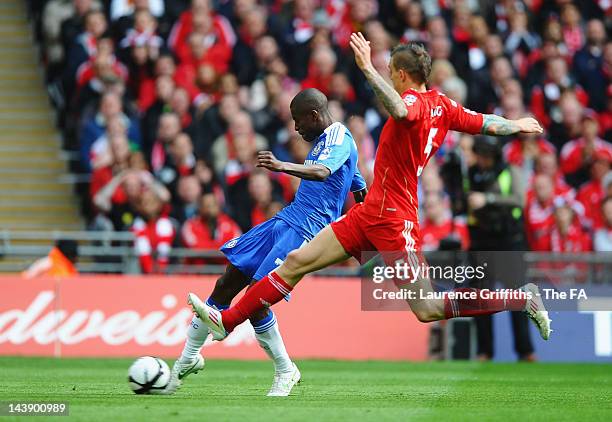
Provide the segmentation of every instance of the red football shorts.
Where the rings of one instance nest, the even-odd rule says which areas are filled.
[[[347,253],[358,259],[362,263],[362,252],[379,251],[388,265],[401,260],[408,262],[418,259],[416,253],[419,248],[418,222],[394,218],[373,216],[364,213],[361,204],[356,204],[342,217],[331,225],[332,230]]]

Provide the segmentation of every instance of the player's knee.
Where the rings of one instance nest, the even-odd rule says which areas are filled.
[[[293,275],[300,275],[303,270],[304,266],[308,264],[307,260],[303,256],[299,250],[292,250],[287,256],[283,264],[283,270]]]
[[[229,304],[232,300],[248,283],[248,279],[234,268],[229,268],[222,276],[217,279],[213,292],[211,296],[217,303]]]

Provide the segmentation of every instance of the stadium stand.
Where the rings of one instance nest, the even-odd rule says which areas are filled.
[[[501,140],[504,165],[514,167],[526,182],[527,190],[522,216],[528,228],[528,241],[532,250],[575,253],[592,250],[593,233],[610,237],[612,221],[601,212],[604,198],[612,194],[610,173],[612,116],[612,43],[609,38],[610,9],[607,1],[446,1],[304,0],[287,1],[137,0],[32,0],[28,2],[33,31],[62,138],[63,153],[59,151],[46,100],[40,87],[24,13],[18,0],[2,1],[2,63],[0,71],[3,102],[2,163],[2,192],[1,224],[8,228],[42,228],[48,222],[59,228],[82,228],[98,231],[135,232],[153,245],[162,237],[170,252],[183,250],[182,225],[197,214],[198,196],[213,194],[227,219],[233,219],[243,231],[269,217],[292,198],[297,182],[292,178],[266,172],[267,184],[253,168],[253,153],[269,148],[281,159],[301,162],[309,147],[295,133],[287,107],[299,88],[316,87],[328,95],[336,118],[349,124],[359,146],[361,174],[370,182],[377,139],[387,116],[356,67],[346,41],[352,31],[362,30],[371,41],[375,66],[385,75],[390,49],[397,41],[418,40],[426,44],[434,60],[430,86],[475,110],[513,118],[533,114],[547,127],[543,138],[521,137]],[[423,223],[430,226],[427,242],[433,249],[448,237],[459,237],[464,248],[470,243],[465,228],[469,221],[463,171],[475,163],[473,137],[449,133],[443,147],[422,176],[421,201],[444,207],[433,222],[422,216]],[[69,185],[55,182],[67,171],[62,157],[71,157],[70,170],[76,182],[84,226],[76,213]],[[144,267],[154,272],[169,268],[165,264]],[[142,208],[160,202],[152,215]],[[185,263],[177,257],[169,265]],[[142,223],[151,223],[144,232]]]
[[[0,3],[0,104],[0,179],[0,227],[14,231],[27,230],[79,230],[85,227],[70,182],[72,177],[68,171],[67,154],[62,151],[61,137],[53,122],[54,113],[49,103],[31,34],[24,3],[17,0],[10,0]],[[49,242],[39,239],[23,239],[17,244],[26,245],[43,245]],[[4,258],[3,264],[25,265],[25,260]]]

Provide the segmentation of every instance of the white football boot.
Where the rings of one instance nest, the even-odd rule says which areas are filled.
[[[272,386],[267,395],[269,397],[285,397],[289,395],[293,387],[300,382],[301,378],[301,374],[299,370],[296,365],[292,362],[292,369],[288,372],[279,372],[275,373],[273,382]]]
[[[170,376],[170,381],[164,389],[162,394],[173,394],[182,385],[182,380],[191,374],[196,374],[205,367],[205,361],[202,355],[198,354],[191,362],[183,363],[178,358],[174,364]]]
[[[550,327],[552,321],[549,317],[542,300],[538,286],[532,283],[529,283],[522,287],[525,292],[530,292],[532,296],[531,299],[527,299],[526,304],[525,311],[528,317],[534,322],[538,329],[542,338],[548,340],[552,331]]]
[[[193,293],[189,293],[188,298],[188,304],[191,305],[193,311],[208,327],[214,339],[219,341],[224,339],[228,334],[223,326],[221,312],[205,304],[198,296]]]

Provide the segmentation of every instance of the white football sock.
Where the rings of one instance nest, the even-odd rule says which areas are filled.
[[[187,330],[187,338],[180,359],[181,363],[186,363],[190,362],[198,355],[208,336],[209,332],[208,328],[200,318],[196,316],[194,316]]]
[[[273,360],[275,368],[275,372],[289,372],[292,368],[292,362],[287,352],[274,314],[270,311],[272,315],[272,320],[263,327],[255,327],[255,335],[260,345],[269,357]]]

